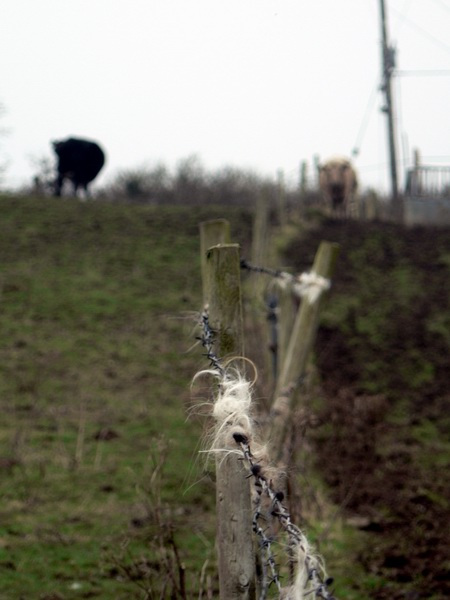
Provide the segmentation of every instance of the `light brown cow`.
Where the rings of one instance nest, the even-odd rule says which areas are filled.
[[[337,216],[345,217],[352,213],[355,204],[357,185],[357,179],[356,174],[349,160],[342,157],[334,157],[319,166],[319,185],[327,205],[331,207],[332,212]]]

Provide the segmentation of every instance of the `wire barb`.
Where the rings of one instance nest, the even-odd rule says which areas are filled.
[[[217,371],[220,376],[225,377],[225,370],[222,365],[220,360],[217,356],[213,349],[214,343],[214,335],[215,333],[211,327],[209,321],[209,316],[207,308],[206,306],[201,314],[202,335],[195,338],[200,341],[202,345],[206,350],[206,355],[210,362],[211,367]]]

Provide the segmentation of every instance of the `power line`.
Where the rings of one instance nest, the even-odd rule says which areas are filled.
[[[404,14],[401,14],[393,8],[391,10],[397,14],[401,16],[403,22],[426,38],[437,46],[438,46],[445,51],[450,54],[450,46],[440,40],[420,26],[418,25],[412,20]]]
[[[450,76],[450,70],[399,70],[395,72],[395,76],[402,76],[400,77],[409,76]]]
[[[442,1],[444,0],[433,0],[433,2],[441,7],[445,10],[449,12],[450,14],[450,6],[446,4]]]
[[[392,24],[392,31],[398,34],[398,32],[402,26],[408,12],[412,4],[413,0],[405,0],[401,10],[393,10],[396,14],[397,18],[396,22]]]
[[[352,156],[358,156],[362,143],[364,137],[366,132],[369,121],[374,105],[377,95],[379,85],[376,83],[373,88],[369,97],[366,108],[356,139],[352,152]]]
[[[428,156],[424,156],[421,158],[426,159],[432,161],[450,161],[450,155],[426,155]]]

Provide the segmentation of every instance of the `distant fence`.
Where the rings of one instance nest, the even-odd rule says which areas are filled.
[[[427,199],[432,197],[441,199],[445,198],[450,199],[450,167],[442,167],[421,166],[408,170],[406,178],[405,194],[409,198],[423,198]]]
[[[416,167],[407,172],[407,180],[405,188],[404,209],[404,221],[406,225],[422,225],[445,226],[450,225],[450,167]]]
[[[283,463],[285,442],[298,398],[298,386],[305,372],[308,357],[315,338],[323,296],[333,271],[338,252],[338,245],[327,242],[320,243],[311,272],[296,277],[279,271],[273,273],[281,306],[287,307],[279,315],[283,344],[272,404],[270,424],[266,433],[270,450],[262,452],[253,427],[251,395],[244,355],[240,250],[238,245],[229,243],[229,226],[225,220],[205,222],[200,225],[204,303],[201,339],[211,366],[205,371],[215,377],[218,383],[212,412],[215,420],[215,428],[210,452],[216,456],[216,471],[217,539],[220,600],[265,600],[271,583],[277,586],[278,599],[299,600],[303,598],[333,598],[328,588],[333,581],[326,577],[322,562],[314,555],[303,532],[293,523],[283,502],[285,493],[279,481],[283,479],[275,469]],[[276,540],[272,532],[267,534],[268,523],[274,519],[278,520],[278,528],[283,539],[280,548],[287,550],[291,574],[290,580],[282,587],[278,564],[272,547]],[[298,310],[293,309],[294,303],[282,301],[296,292],[303,297]],[[257,539],[258,555],[254,552],[254,535]]]

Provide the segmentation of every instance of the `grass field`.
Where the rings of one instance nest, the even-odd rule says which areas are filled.
[[[190,400],[190,380],[205,361],[198,349],[188,352],[194,341],[192,312],[201,309],[200,267],[198,222],[223,215],[217,209],[155,208],[67,201],[6,199],[0,201],[1,240],[0,245],[0,386],[2,417],[0,432],[1,515],[0,530],[0,598],[140,598],[151,577],[162,577],[157,564],[161,532],[170,538],[172,525],[188,574],[193,563],[197,572],[214,551],[214,525],[211,514],[214,492],[211,483],[202,483],[196,464],[202,425],[185,417]],[[249,237],[250,218],[247,212],[227,210],[237,240]],[[159,532],[154,526],[158,517],[164,526]]]
[[[215,561],[214,484],[198,457],[204,422],[190,415],[192,376],[206,364],[201,348],[194,346],[194,313],[202,308],[198,224],[205,219],[224,217],[230,221],[233,241],[240,243],[247,258],[251,241],[252,213],[237,207],[140,206],[127,204],[45,199],[1,198],[0,203],[0,407],[0,600],[148,599],[171,597],[169,590],[179,584],[180,572],[185,574],[189,597],[198,598],[200,577],[217,593]],[[323,424],[312,432],[307,451],[314,449],[317,460],[308,459],[298,467],[303,487],[303,523],[323,553],[336,583],[336,596],[350,600],[361,598],[444,598],[446,564],[439,535],[438,530],[448,509],[447,476],[433,484],[434,469],[448,470],[449,456],[447,402],[442,386],[448,340],[448,297],[440,294],[440,282],[448,276],[450,254],[444,238],[422,261],[407,259],[419,237],[401,246],[402,232],[387,228],[351,229],[351,223],[295,229],[277,245],[285,251],[280,260],[295,272],[309,267],[320,239],[341,242],[341,264],[319,337],[316,359],[322,399],[312,402]],[[382,397],[382,410],[355,415],[351,410],[365,397]],[[407,554],[408,540],[428,556],[418,565]],[[261,369],[261,344],[252,343],[249,352]],[[366,473],[355,494],[352,478],[357,471]],[[410,331],[409,342],[396,354],[404,331]],[[433,298],[425,312],[424,287]],[[433,535],[421,546],[427,526]],[[434,519],[432,528],[423,515],[425,510]],[[396,291],[379,303],[384,290]],[[267,390],[262,368],[260,390]],[[325,410],[319,407],[324,398],[330,400]],[[355,514],[365,526],[354,526]],[[408,533],[408,513],[414,521]]]

